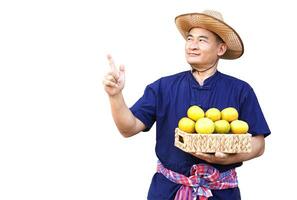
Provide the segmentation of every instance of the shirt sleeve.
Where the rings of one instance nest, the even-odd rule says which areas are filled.
[[[156,110],[157,94],[156,92],[151,85],[148,85],[145,90],[143,95],[130,109],[134,116],[144,123],[145,127],[146,126],[145,130],[142,130],[145,132],[150,130],[156,120]]]
[[[251,87],[247,94],[244,98],[242,102],[240,107],[240,111],[239,115],[241,119],[247,122],[249,126],[249,131],[253,136],[258,135],[264,135],[264,137],[268,136],[271,133],[260,106],[258,100],[254,91]]]

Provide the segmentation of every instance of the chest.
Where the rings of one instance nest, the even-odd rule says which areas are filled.
[[[180,118],[186,116],[186,113],[189,107],[193,105],[197,105],[202,108],[206,112],[210,108],[215,107],[221,110],[227,107],[235,107],[238,111],[240,108],[240,92],[233,88],[215,87],[211,88],[205,87],[194,87],[188,86],[190,87],[181,87],[172,91],[168,91],[163,94],[162,100],[159,104],[158,108],[158,112],[160,116],[179,119]]]

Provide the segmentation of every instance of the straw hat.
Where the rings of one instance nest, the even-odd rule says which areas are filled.
[[[201,13],[191,13],[180,15],[175,18],[175,22],[178,29],[184,38],[186,39],[188,33],[192,28],[197,27],[203,28],[213,32],[220,36],[223,41],[227,44],[227,50],[224,55],[221,56],[221,58],[226,59],[235,59],[241,57],[244,51],[243,43],[240,37],[234,29],[223,21],[223,18],[220,12],[209,10],[207,10]]]

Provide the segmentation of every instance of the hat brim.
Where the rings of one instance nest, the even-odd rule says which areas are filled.
[[[203,28],[213,32],[220,36],[222,40],[226,43],[227,47],[225,54],[221,56],[221,58],[226,59],[235,59],[241,57],[244,52],[244,48],[243,43],[240,37],[236,31],[230,26],[224,22],[220,20],[205,14],[201,13],[190,13],[186,14],[180,15],[175,18],[175,22],[178,29],[184,38],[186,39],[189,32],[192,28],[197,27]]]

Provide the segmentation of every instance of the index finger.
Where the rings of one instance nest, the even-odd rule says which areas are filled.
[[[115,65],[111,55],[109,53],[107,56],[107,60],[108,59],[111,70],[110,69],[111,74],[115,77],[116,81],[119,77],[119,73]]]
[[[109,53],[107,56],[108,62],[109,60],[109,64],[111,68],[111,69],[113,72],[117,72],[117,70],[112,57]]]

